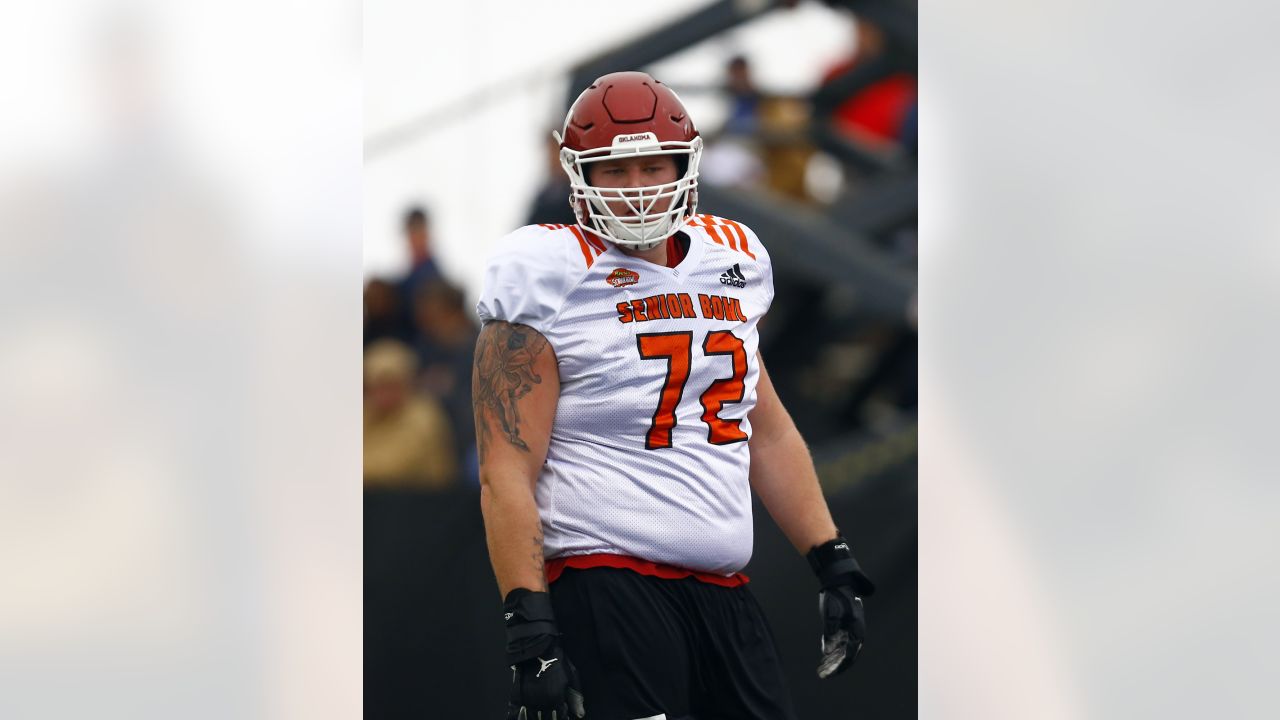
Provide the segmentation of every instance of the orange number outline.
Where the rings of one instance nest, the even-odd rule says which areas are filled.
[[[704,354],[708,356],[732,355],[733,374],[729,377],[714,381],[699,399],[704,411],[701,419],[708,427],[708,442],[717,445],[726,445],[748,440],[748,435],[740,429],[741,419],[723,420],[718,414],[726,403],[740,403],[745,395],[745,378],[747,371],[747,360],[743,341],[729,331],[713,331],[708,333],[703,344]]]
[[[642,360],[665,359],[667,366],[666,377],[650,427],[646,435],[646,448],[652,450],[672,447],[671,434],[677,423],[675,412],[683,396],[684,387],[690,375],[692,331],[677,332],[640,334],[636,336],[638,350]]]
[[[692,331],[637,334],[636,338],[639,355],[643,360],[665,360],[667,365],[666,376],[645,441],[646,449],[653,450],[673,447],[672,432],[677,425],[676,411],[682,399],[685,386],[691,373]],[[748,436],[740,427],[741,419],[725,420],[718,416],[725,404],[741,402],[745,396],[745,378],[748,371],[748,361],[742,340],[729,331],[710,331],[701,346],[705,356],[731,355],[733,374],[729,377],[715,380],[698,399],[704,411],[700,419],[708,426],[708,442],[717,445],[725,445],[749,440]]]

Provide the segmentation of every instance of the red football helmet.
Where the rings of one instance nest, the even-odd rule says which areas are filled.
[[[570,180],[572,205],[581,226],[617,244],[640,250],[650,249],[677,232],[696,211],[698,167],[703,143],[680,99],[671,89],[643,72],[617,72],[600,77],[577,98],[567,115],[562,135],[555,135],[561,146],[560,161]],[[586,165],[600,160],[672,154],[683,171],[676,182],[638,188],[617,189],[594,186],[587,181]],[[632,214],[621,217],[610,209],[607,201],[623,201]],[[671,203],[665,210],[656,209],[660,201]]]

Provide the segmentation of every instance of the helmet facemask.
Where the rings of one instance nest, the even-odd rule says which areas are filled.
[[[652,249],[679,230],[696,211],[698,169],[703,140],[659,142],[653,132],[615,136],[612,146],[579,151],[563,147],[560,155],[561,165],[570,179],[571,203],[582,226],[620,246],[637,250]],[[591,185],[588,180],[588,168],[593,162],[646,156],[670,155],[675,157],[677,168],[684,167],[682,175],[673,182],[659,185],[631,188],[609,188]],[[626,211],[621,216],[610,207],[609,202],[625,205]]]

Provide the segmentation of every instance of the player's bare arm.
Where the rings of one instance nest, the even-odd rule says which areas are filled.
[[[521,435],[521,422],[519,401],[531,392],[535,386],[543,383],[543,377],[535,367],[535,361],[547,345],[545,338],[535,330],[526,326],[499,322],[487,324],[477,341],[473,395],[473,404],[476,412],[478,451],[483,462],[487,446],[492,442],[495,428],[508,443],[527,453],[530,448]]]
[[[486,323],[478,337],[473,370],[473,400],[480,465],[481,497],[489,553],[502,596],[519,587],[540,591],[546,589],[542,532],[533,492],[541,466],[545,460],[559,394],[559,379],[554,352],[541,334],[528,326],[496,321]]]
[[[772,517],[796,549],[803,554],[838,534],[822,492],[808,448],[774,389],[761,357],[757,354],[761,374],[757,387],[757,402],[749,416],[753,435],[749,442],[751,452],[750,483]]]
[[[777,395],[758,354],[760,369],[757,404],[750,415],[752,429],[750,483],[775,521],[797,550],[805,556],[822,585],[819,595],[819,614],[823,621],[822,654],[818,669],[819,678],[828,678],[850,667],[862,649],[866,623],[861,598],[874,593],[874,586],[861,571],[845,538],[839,536],[819,484],[815,469],[807,447]]]

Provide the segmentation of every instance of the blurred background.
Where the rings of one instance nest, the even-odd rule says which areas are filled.
[[[0,327],[0,718],[168,718],[357,717],[360,712],[360,392],[359,314],[361,126],[360,4],[346,0],[321,0],[300,14],[292,4],[238,0],[212,4],[188,0],[66,0],[7,5],[0,40]]]
[[[574,70],[709,4],[654,1],[639,9],[595,2],[394,4],[263,0],[65,0],[7,5],[0,37],[0,591],[0,718],[354,718],[383,698],[494,701],[502,695],[497,602],[464,476],[449,494],[363,492],[365,373],[404,378],[405,352],[366,365],[356,298],[375,276],[394,286],[411,269],[403,222],[414,205],[426,209],[433,257],[470,308],[483,246],[525,221],[546,178],[546,131],[559,124]],[[896,451],[840,452],[893,434],[896,395],[881,384],[839,430],[855,438],[843,446],[812,419],[848,405],[849,392],[806,401],[802,371],[786,399],[818,446],[852,459],[818,458],[836,510],[889,590],[870,609],[876,645],[837,686],[812,687],[812,581],[766,521],[759,531],[757,590],[786,596],[767,600],[800,694],[851,693],[835,717],[910,717],[902,679],[917,667],[920,718],[1274,718],[1280,563],[1280,457],[1274,437],[1280,343],[1272,330],[1280,301],[1280,95],[1273,93],[1280,5],[1233,0],[1216,3],[975,1],[920,3],[919,95],[928,108],[919,166],[920,392],[919,474],[889,481]],[[859,16],[818,1],[759,13],[663,57],[636,62],[678,85],[709,137],[731,116],[723,86],[733,56],[744,56],[760,93],[808,99],[813,157],[842,157],[813,132],[823,77],[854,51]],[[894,287],[866,263],[825,258],[857,282],[812,282],[824,317],[853,305],[843,330],[902,327]],[[793,195],[749,191],[757,207],[705,206],[759,226],[788,282],[807,282],[777,251],[806,236],[777,235],[763,216],[785,196],[790,218],[813,217]],[[919,479],[919,594],[912,592],[891,534],[915,522],[915,506],[872,495],[914,491]],[[474,664],[426,665],[420,652],[429,643],[495,656]],[[841,181],[811,188],[874,188],[877,174],[837,159]],[[478,190],[455,181],[483,154],[492,171]],[[918,644],[894,641],[916,630],[901,610],[919,597]],[[896,249],[906,234],[870,230],[867,243]],[[399,630],[375,624],[382,614],[415,623]],[[770,167],[750,148],[736,167]],[[890,690],[864,687],[891,669]],[[818,362],[825,339],[798,350]],[[494,668],[461,686],[464,668]],[[887,654],[919,648],[918,665]],[[831,490],[836,476],[868,490]],[[897,703],[877,716],[863,701]]]
[[[375,0],[365,4],[364,372],[365,704],[366,717],[499,716],[510,677],[502,662],[501,601],[489,567],[481,522],[469,383],[478,324],[473,308],[489,247],[525,223],[574,223],[551,129],[559,129],[571,101],[598,76],[627,68],[647,71],[680,93],[707,144],[701,168],[699,210],[744,222],[756,231],[774,256],[777,299],[762,329],[762,348],[781,396],[811,446],[832,511],[881,591],[869,603],[871,635],[856,670],[833,681],[818,683],[815,585],[807,566],[757,505],[756,549],[747,571],[775,630],[802,718],[914,717],[916,705],[917,131],[915,3],[910,0],[770,2],[665,0],[647,4],[642,12],[603,12],[598,3],[470,3],[470,15],[438,30],[419,4]]]

